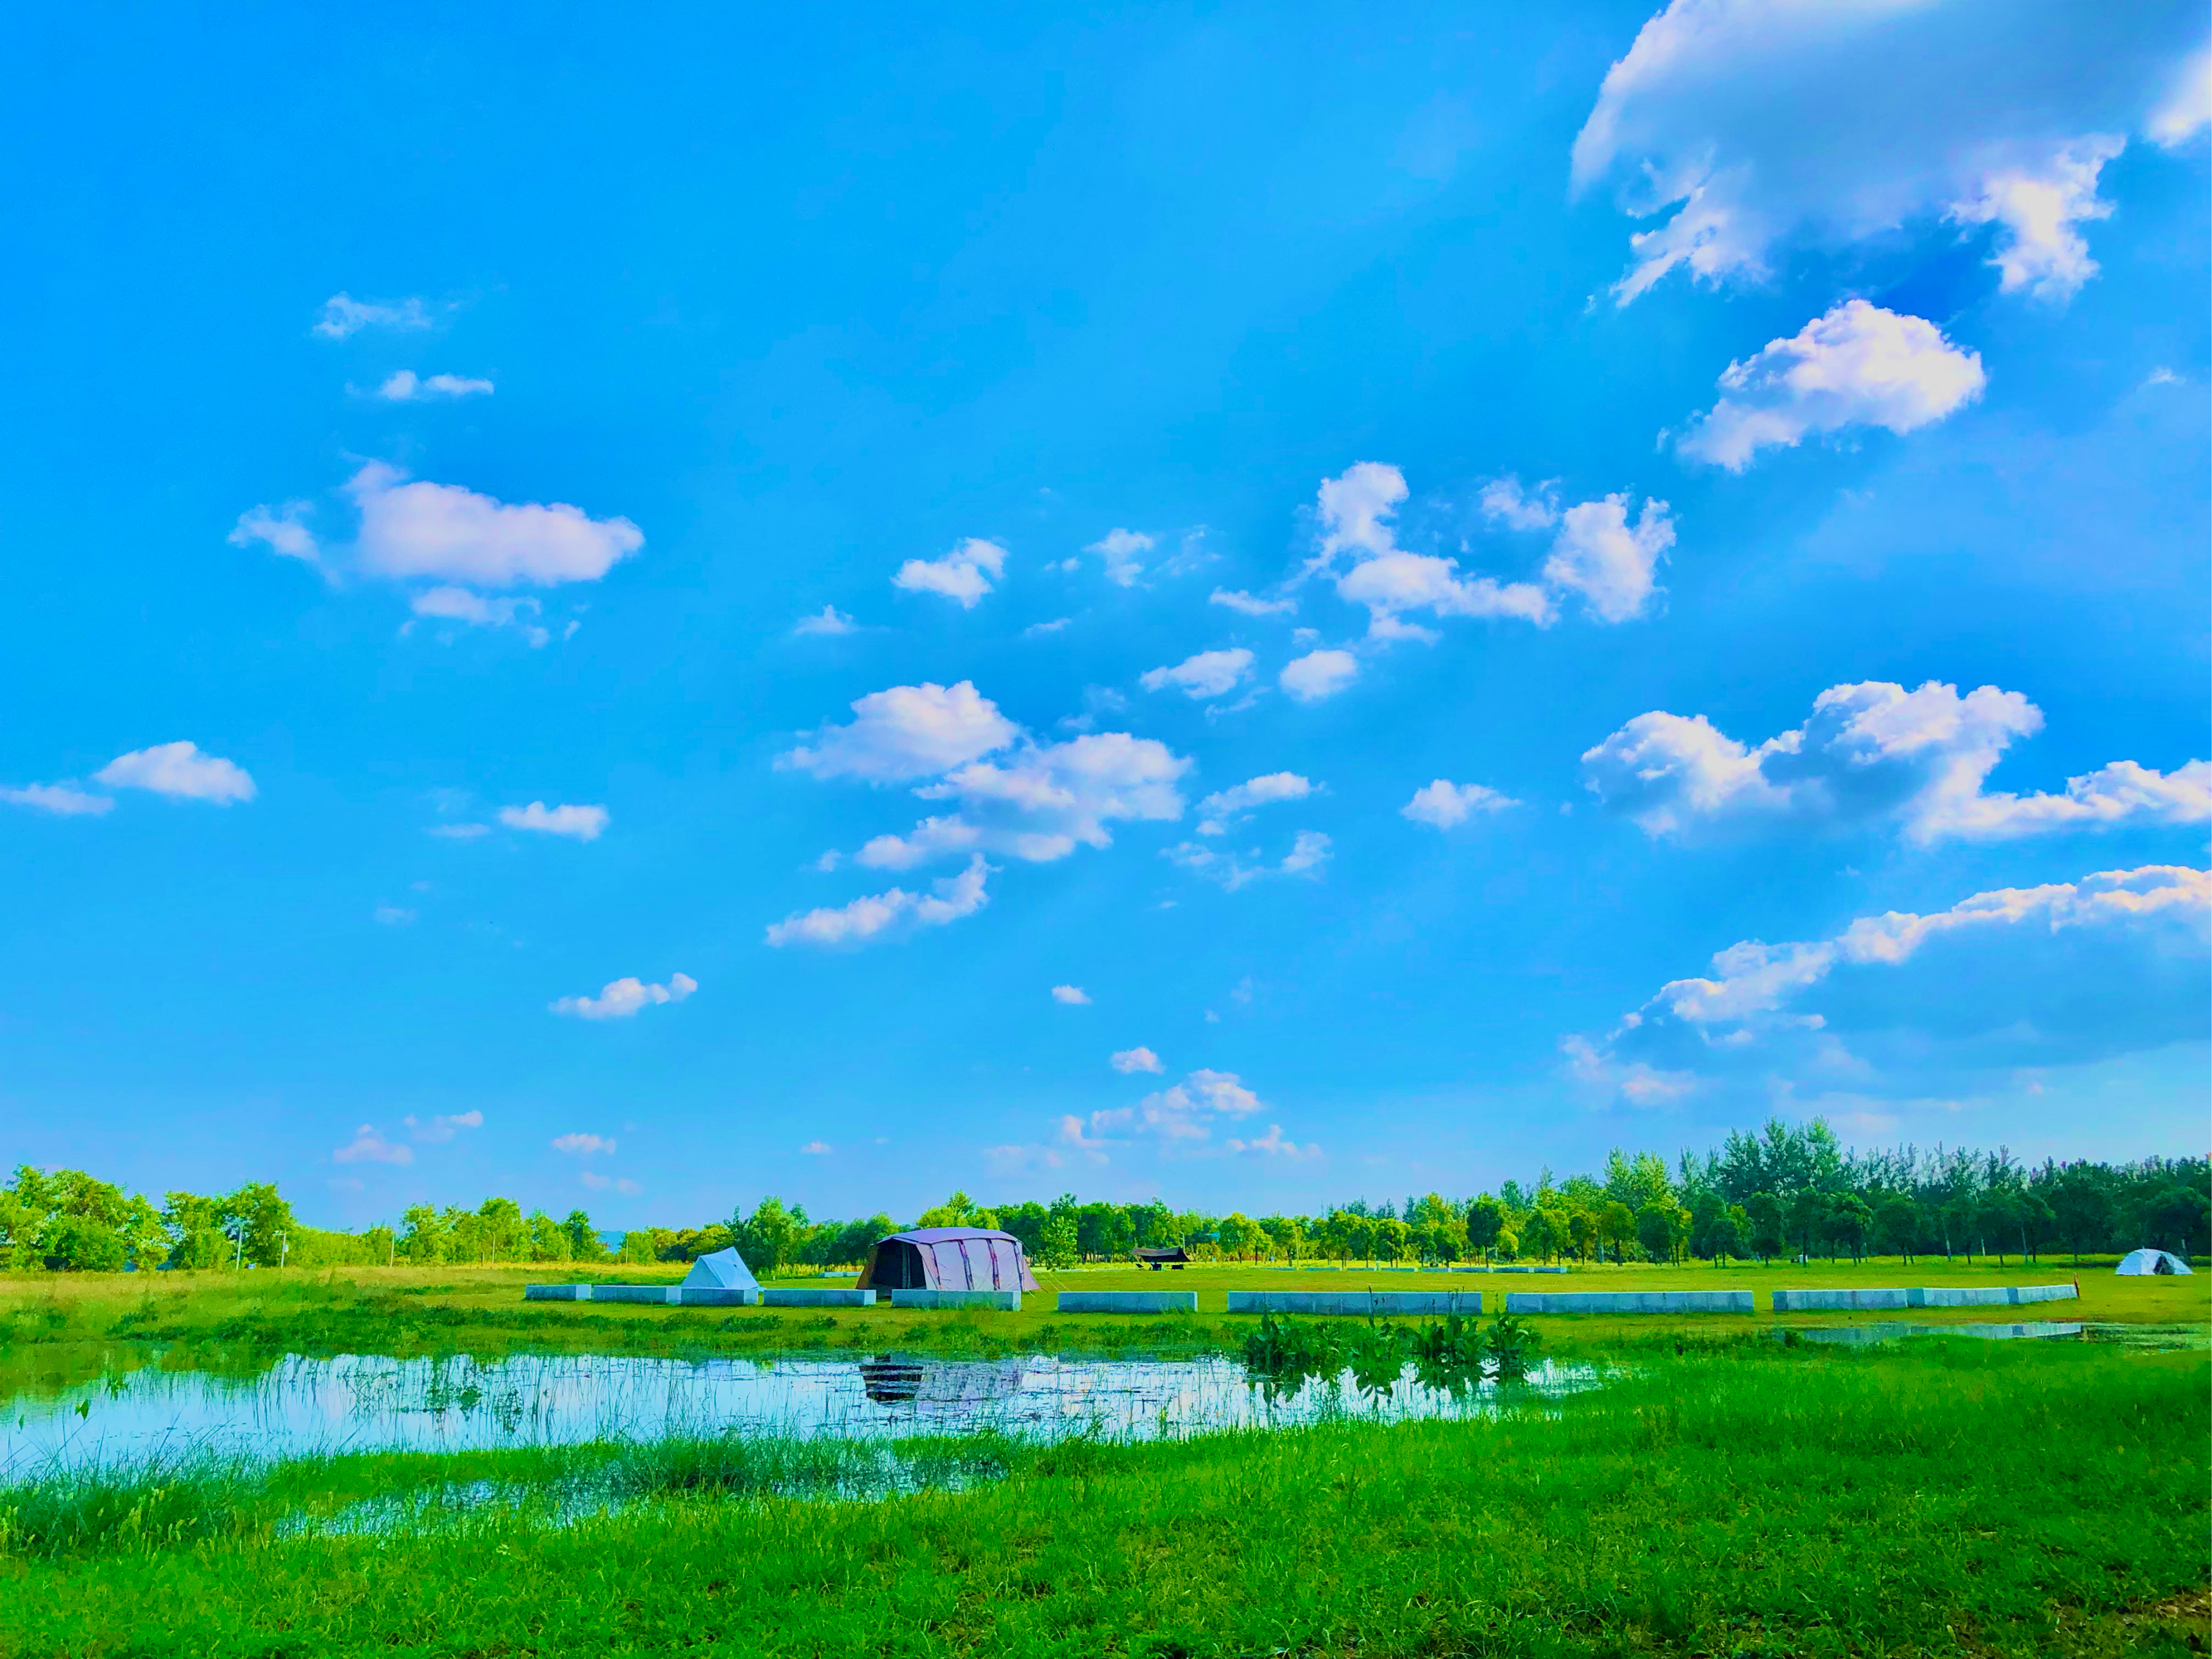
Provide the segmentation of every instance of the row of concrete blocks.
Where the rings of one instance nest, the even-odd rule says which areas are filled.
[[[858,1307],[875,1305],[878,1298],[875,1290],[778,1288],[767,1290],[701,1286],[671,1286],[573,1284],[526,1285],[525,1299],[584,1301],[696,1306]]]
[[[1565,1266],[1451,1264],[1419,1267],[1353,1267],[1343,1263],[1310,1263],[1297,1264],[1297,1270],[1323,1272],[1413,1273],[1452,1274],[1565,1274],[1570,1269]]]
[[[1772,1294],[1775,1312],[1847,1310],[1889,1310],[1924,1308],[2010,1305],[2075,1299],[2079,1295],[2074,1284],[1971,1288],[1957,1287],[1926,1287],[1868,1289],[1777,1290]]]

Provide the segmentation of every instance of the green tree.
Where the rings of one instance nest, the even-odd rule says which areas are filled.
[[[1637,1241],[1653,1261],[1667,1261],[1672,1259],[1675,1209],[1672,1203],[1648,1202],[1636,1213],[1635,1223]]]
[[[1908,1265],[1916,1247],[1919,1227],[1918,1208],[1909,1195],[1899,1192],[1883,1196],[1874,1213],[1875,1234],[1880,1253],[1897,1255]]]
[[[1636,1237],[1636,1222],[1634,1214],[1624,1201],[1608,1200],[1599,1209],[1597,1219],[1600,1240],[1613,1248],[1615,1263],[1624,1262],[1626,1249]]]
[[[91,1215],[64,1214],[57,1217],[46,1230],[44,1247],[46,1265],[53,1269],[78,1272],[120,1272],[125,1264],[126,1249],[122,1233],[107,1223]]]
[[[1075,1265],[1079,1255],[1077,1231],[1073,1216],[1057,1210],[1048,1212],[1042,1233],[1037,1260],[1049,1268],[1065,1268]]]
[[[1566,1243],[1564,1224],[1559,1212],[1554,1208],[1540,1204],[1529,1212],[1521,1229],[1520,1242],[1523,1249],[1540,1261],[1548,1261],[1559,1254]]]
[[[1786,1244],[1785,1231],[1786,1219],[1784,1207],[1779,1197],[1771,1192],[1762,1191],[1753,1194],[1744,1206],[1751,1227],[1749,1245],[1763,1265],[1782,1252]]]
[[[776,1196],[764,1196],[749,1217],[733,1213],[729,1226],[740,1256],[756,1274],[772,1273],[797,1260],[804,1215],[793,1215]],[[960,1225],[960,1222],[931,1222],[926,1213],[923,1225]],[[963,1193],[953,1196],[963,1206],[972,1209]]]
[[[1863,1258],[1866,1244],[1875,1228],[1875,1216],[1869,1206],[1856,1193],[1846,1193],[1835,1198],[1829,1205],[1827,1218],[1831,1237],[1838,1240],[1849,1249],[1855,1264]]]
[[[1504,1208],[1494,1197],[1485,1194],[1469,1204],[1466,1212],[1465,1229],[1470,1245],[1481,1254],[1486,1265],[1506,1224]]]
[[[1800,1255],[1808,1259],[1814,1252],[1814,1241],[1822,1236],[1827,1219],[1827,1204],[1823,1194],[1808,1188],[1796,1194],[1790,1202],[1787,1213],[1788,1237],[1797,1244]]]
[[[584,1210],[579,1208],[571,1211],[560,1224],[567,1240],[569,1259],[580,1262],[603,1261],[608,1254],[589,1216]]]
[[[243,1260],[265,1267],[277,1265],[283,1253],[286,1237],[298,1227],[290,1206],[273,1182],[253,1182],[244,1185],[222,1200],[226,1220],[243,1242]]]
[[[2094,1248],[2101,1239],[2111,1217],[2110,1197],[2097,1171],[2086,1164],[2075,1164],[2062,1167],[2050,1182],[2050,1200],[2060,1236],[2067,1241],[2077,1267],[2084,1248]]]
[[[1411,1252],[1411,1231],[1403,1220],[1385,1217],[1371,1222],[1373,1255],[1382,1261],[1394,1263],[1404,1260]]]
[[[2149,1243],[2187,1259],[2194,1243],[2206,1239],[2212,1228],[2212,1203],[2206,1192],[2176,1183],[2156,1195],[2144,1209],[2144,1224]]]
[[[1233,1258],[1241,1259],[1255,1249],[1263,1236],[1258,1225],[1239,1212],[1233,1212],[1222,1219],[1217,1231],[1217,1242],[1223,1252]]]

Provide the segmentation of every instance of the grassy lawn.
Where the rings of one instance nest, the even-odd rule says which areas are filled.
[[[2212,1364],[2202,1353],[2131,1354],[2094,1346],[1919,1342],[1866,1352],[1756,1343],[1650,1355],[1606,1390],[1481,1421],[1346,1425],[1151,1444],[994,1448],[1003,1479],[866,1504],[789,1498],[679,1456],[621,1509],[550,1526],[518,1500],[444,1526],[411,1526],[374,1538],[282,1537],[276,1515],[374,1487],[531,1474],[529,1454],[338,1460],[140,1506],[163,1524],[17,1533],[0,1552],[0,1656],[708,1653],[756,1655],[2120,1655],[2204,1651]],[[67,1511],[70,1493],[0,1493],[18,1513]]]
[[[1596,1352],[1680,1331],[1711,1338],[1789,1326],[1868,1322],[1884,1315],[1771,1315],[1765,1292],[1778,1287],[2081,1283],[2081,1300],[2025,1308],[1914,1310],[1913,1322],[1969,1322],[2036,1318],[2203,1327],[2212,1317],[2212,1273],[2182,1278],[2119,1278],[2102,1263],[1964,1267],[1889,1260],[1802,1267],[1607,1267],[1543,1276],[1297,1271],[1266,1267],[1199,1266],[1177,1273],[1116,1267],[1040,1275],[1044,1289],[1017,1313],[683,1308],[522,1301],[525,1283],[553,1276],[544,1267],[143,1275],[76,1274],[0,1279],[0,1389],[69,1383],[187,1350],[223,1349],[241,1364],[268,1353],[586,1352],[613,1353],[829,1353],[892,1349],[975,1355],[1032,1351],[1177,1352],[1237,1347],[1252,1321],[1224,1314],[1227,1289],[1468,1289],[1485,1291],[1749,1288],[1758,1292],[1755,1316],[1579,1316],[1537,1318],[1553,1352]],[[1058,1316],[1051,1293],[1058,1288],[1194,1290],[1201,1310],[1194,1316]],[[680,1270],[595,1271],[608,1281],[676,1282]]]

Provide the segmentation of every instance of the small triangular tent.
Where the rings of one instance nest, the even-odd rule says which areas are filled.
[[[2118,1274],[2134,1276],[2190,1274],[2192,1271],[2183,1260],[2166,1251],[2152,1249],[2140,1249],[2125,1255],[2115,1270]]]
[[[698,1257],[683,1282],[684,1287],[733,1290],[758,1290],[757,1279],[733,1247]]]

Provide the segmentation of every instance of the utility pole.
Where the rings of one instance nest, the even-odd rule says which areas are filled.
[[[289,1254],[289,1232],[280,1234],[280,1272],[286,1264]]]
[[[234,1267],[234,1271],[242,1271],[242,1240],[244,1229],[242,1224],[234,1236],[235,1250]]]

